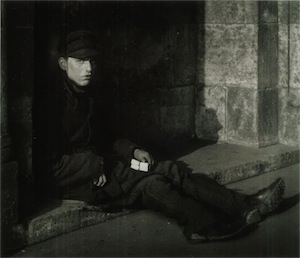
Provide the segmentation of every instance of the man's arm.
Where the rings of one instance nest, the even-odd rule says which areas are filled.
[[[142,149],[137,148],[137,149],[134,150],[133,155],[134,158],[142,162],[147,162],[150,166],[150,168],[154,165],[154,161],[152,155],[146,151]]]
[[[138,145],[133,143],[130,141],[126,139],[120,139],[116,141],[115,142],[113,146],[114,153],[119,157],[126,163],[130,163],[131,159],[133,158],[138,160],[142,162],[146,162],[150,164],[151,167],[154,163],[154,161],[151,154],[144,150]]]

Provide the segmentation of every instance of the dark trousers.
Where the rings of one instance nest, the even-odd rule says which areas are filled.
[[[204,225],[211,224],[217,222],[221,219],[238,219],[245,208],[245,201],[246,195],[235,192],[219,184],[215,181],[203,175],[191,174],[179,169],[175,162],[168,161],[157,163],[153,171],[146,175],[141,172],[128,169],[122,173],[121,186],[126,193],[126,198],[123,199],[123,204],[140,204],[147,208],[160,211],[184,224],[196,218]],[[124,177],[124,173],[130,173]],[[132,181],[132,186],[128,181]]]

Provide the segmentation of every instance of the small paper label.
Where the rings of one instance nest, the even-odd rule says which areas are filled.
[[[139,162],[138,160],[132,159],[131,161],[131,165],[130,167],[135,170],[146,172],[150,171],[149,170],[149,164],[146,162]]]

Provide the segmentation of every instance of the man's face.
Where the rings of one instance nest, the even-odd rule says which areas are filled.
[[[89,85],[92,79],[93,74],[96,66],[96,62],[94,58],[81,59],[70,57],[66,58],[64,58],[65,64],[64,68],[65,68],[66,73],[70,80],[72,80],[77,86],[81,87],[85,87]]]

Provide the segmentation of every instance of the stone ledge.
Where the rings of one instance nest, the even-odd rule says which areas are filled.
[[[47,205],[36,214],[31,217],[26,219],[24,222],[17,225],[13,228],[13,240],[19,248],[41,242],[46,240],[78,229],[84,227],[89,226],[130,213],[132,211],[124,209],[122,211],[111,213],[103,211],[100,207],[88,205],[83,205],[79,202],[69,205],[61,204],[60,206],[51,204],[51,203]]]
[[[203,173],[214,179],[221,184],[228,184],[262,174],[298,163],[300,154],[298,147],[279,144],[262,148],[255,148],[229,144],[214,144],[199,149],[194,152],[180,158],[179,160],[187,164],[194,173]]]

